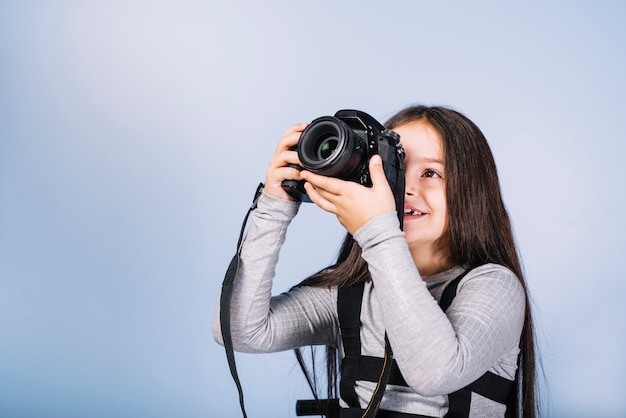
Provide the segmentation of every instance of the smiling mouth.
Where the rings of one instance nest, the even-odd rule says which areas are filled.
[[[404,215],[407,216],[416,216],[425,215],[425,213],[419,211],[414,209],[408,209],[408,208],[404,210]]]

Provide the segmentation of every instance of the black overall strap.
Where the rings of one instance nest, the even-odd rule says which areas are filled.
[[[446,312],[455,297],[457,293],[458,286],[460,282],[470,271],[470,269],[466,269],[458,276],[446,285],[445,289],[444,289],[440,298],[439,305],[442,310]]]
[[[242,411],[243,417],[247,418],[244,404],[243,391],[237,371],[235,362],[231,331],[230,310],[233,291],[234,280],[239,267],[241,249],[246,225],[249,215],[256,207],[264,186],[261,182],[257,188],[253,202],[245,216],[241,229],[239,239],[237,245],[237,251],[229,265],[222,285],[222,289],[220,299],[220,322],[223,341],[226,354],[231,374],[238,390],[240,406]]]
[[[385,358],[366,356],[361,355],[361,345],[360,332],[361,324],[360,317],[364,288],[364,282],[355,285],[339,289],[337,306],[344,352],[344,357],[341,364],[341,375],[340,390],[341,398],[348,404],[348,408],[340,408],[340,418],[361,418],[365,417],[388,418],[431,418],[423,416],[379,409],[385,385],[390,384],[407,386],[395,360],[392,356],[387,336],[385,334]],[[355,389],[357,380],[374,382],[378,384],[367,409],[361,409]]]
[[[375,416],[377,418],[433,418],[433,417],[421,415],[405,413],[401,412],[385,410],[380,409]],[[366,410],[351,408],[345,408],[340,410],[340,418],[361,418],[366,411]]]
[[[506,405],[509,397],[514,387],[515,382],[488,371],[479,378],[470,384],[448,395],[449,407],[448,411],[444,418],[465,418],[469,417],[472,393],[475,393],[494,401]],[[447,285],[442,294],[439,305],[444,312],[447,311],[456,295],[460,281],[471,271],[467,269],[460,275]]]
[[[353,357],[349,361],[355,363],[354,367],[357,368],[355,379],[365,381],[376,382],[380,375],[384,362],[384,358],[369,356],[361,356],[356,362]],[[408,386],[408,385],[402,375],[395,359],[393,359],[391,363],[388,384],[399,386]]]
[[[341,335],[344,351],[344,357],[341,364],[341,373],[340,390],[341,398],[347,403],[350,408],[360,408],[357,396],[355,390],[355,385],[359,368],[359,362],[361,355],[360,348],[361,344],[360,339],[360,316],[364,283],[360,283],[353,286],[339,289],[337,305],[338,309],[338,314],[341,330]]]
[[[341,397],[351,409],[360,411],[358,417],[363,418],[376,417],[385,388],[393,369],[394,362],[389,343],[385,334],[385,351],[384,358],[379,358],[375,367],[368,367],[371,377],[370,381],[378,383],[366,410],[361,410],[355,389],[357,380],[363,380],[360,374],[362,370],[361,363],[360,316],[364,283],[360,283],[339,290],[337,305],[344,349],[344,357],[341,364],[341,372],[340,391]],[[341,417],[343,418],[347,409],[341,409]]]
[[[361,355],[360,328],[360,316],[364,287],[364,283],[339,289],[338,294],[338,312],[345,355],[341,365],[341,376],[340,388],[341,398],[348,404],[349,408],[341,409],[341,418],[361,418],[367,410],[361,410],[355,390],[357,380],[373,382],[377,382],[386,360],[382,358]],[[464,418],[469,416],[471,398],[471,394],[475,393],[502,404],[506,404],[515,382],[487,371],[483,376],[465,387],[448,395],[449,403],[449,409],[444,418]],[[441,308],[444,312],[448,309],[456,295],[460,281],[470,272],[468,268],[449,283],[444,289],[439,303]],[[400,371],[396,361],[391,359],[388,383],[399,386],[408,386]],[[374,416],[378,418],[415,418],[424,416],[381,410]]]
[[[376,382],[384,362],[383,358],[361,355],[360,325],[361,327],[360,316],[364,286],[364,282],[338,290],[338,314],[341,330],[342,340],[344,347],[344,357],[342,361],[340,391],[342,399],[352,408],[358,408],[359,404],[355,389],[355,380],[362,380]],[[440,307],[445,311],[456,295],[456,290],[460,281],[470,270],[466,270],[446,286],[441,298]],[[391,371],[388,383],[401,386],[407,385],[394,359],[391,365]]]

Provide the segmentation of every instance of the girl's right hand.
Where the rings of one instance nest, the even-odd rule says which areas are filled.
[[[292,149],[296,146],[302,132],[306,127],[308,123],[301,123],[292,126],[284,133],[271,159],[266,175],[266,179],[264,188],[264,192],[274,197],[291,200],[297,200],[284,191],[282,184],[283,180],[302,180],[300,172],[297,168],[291,167],[288,164],[301,165],[296,151]]]

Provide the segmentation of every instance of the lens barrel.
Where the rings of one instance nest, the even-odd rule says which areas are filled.
[[[302,133],[298,143],[297,149],[300,161],[304,168],[318,174],[350,180],[358,176],[364,161],[365,145],[364,141],[343,121],[334,117],[324,116],[312,121]]]

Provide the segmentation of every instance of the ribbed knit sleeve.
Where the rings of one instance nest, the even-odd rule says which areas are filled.
[[[336,314],[336,292],[328,289],[304,287],[272,297],[271,293],[273,280],[280,250],[285,240],[287,228],[298,210],[299,203],[276,198],[263,194],[259,199],[257,208],[250,215],[250,226],[243,244],[239,270],[235,279],[231,307],[231,324],[234,350],[245,352],[271,352],[292,349],[303,345],[320,344],[336,344],[338,329]],[[219,317],[219,299],[213,318],[213,335],[217,342],[223,345]],[[303,278],[294,278],[295,283]]]

